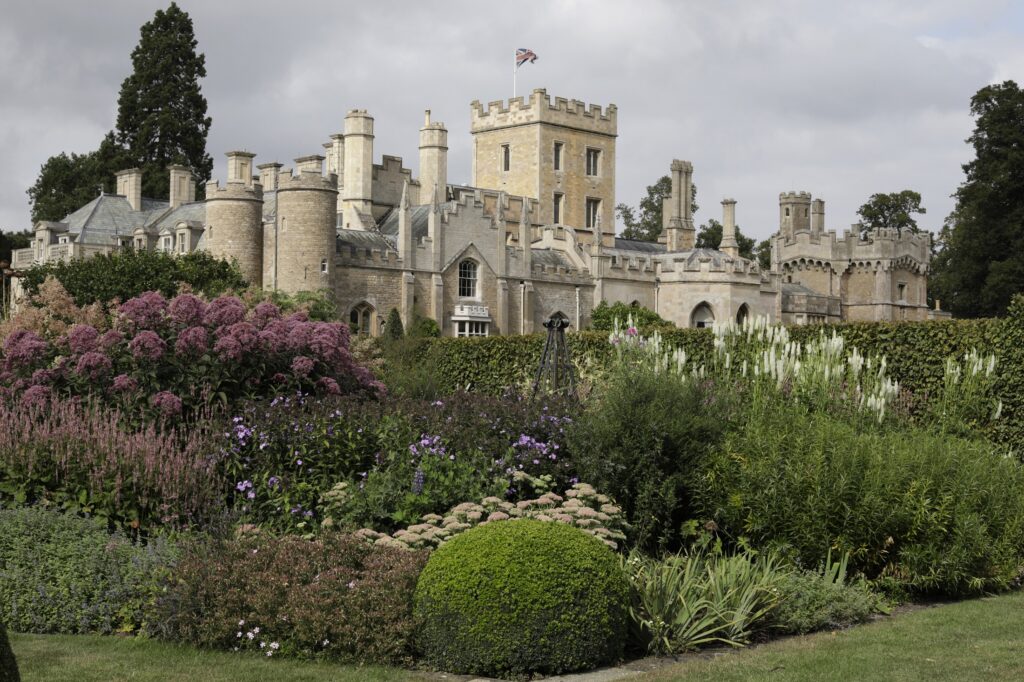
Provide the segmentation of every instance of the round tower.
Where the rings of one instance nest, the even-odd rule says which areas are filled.
[[[228,152],[228,176],[226,186],[221,188],[215,180],[206,184],[205,248],[211,255],[228,260],[235,259],[243,276],[252,286],[261,286],[263,271],[263,204],[262,187],[254,185],[251,171],[254,154],[240,151]]]
[[[274,251],[265,255],[277,265],[270,270],[275,281],[271,286],[284,292],[313,291],[331,287],[336,237],[337,177],[333,174],[323,177],[323,156],[296,158],[298,172],[294,175],[286,168],[278,177],[276,217],[274,227],[276,238],[268,239],[268,248]]]
[[[780,232],[785,236],[790,237],[797,232],[810,230],[810,219],[811,193],[801,191],[799,192],[786,192],[780,194]]]
[[[420,129],[419,151],[420,155],[420,190],[419,204],[426,203],[429,194],[436,185],[440,194],[440,200],[444,202],[447,185],[447,130],[442,122],[431,122],[430,115],[430,110],[425,110],[425,116],[424,127]]]

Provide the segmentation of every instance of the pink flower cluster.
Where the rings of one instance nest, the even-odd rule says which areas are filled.
[[[0,352],[0,401],[17,396],[25,403],[43,404],[55,394],[104,396],[124,405],[147,405],[150,415],[173,419],[213,395],[222,394],[228,399],[277,394],[284,388],[324,394],[360,391],[379,394],[384,390],[367,369],[356,364],[349,350],[349,330],[345,324],[310,321],[304,313],[284,315],[274,303],[262,302],[249,309],[240,298],[224,295],[208,303],[191,294],[182,294],[169,301],[158,292],[148,292],[121,304],[114,313],[112,329],[102,334],[94,327],[79,323],[57,338],[46,339],[26,329],[15,332],[6,339]]]

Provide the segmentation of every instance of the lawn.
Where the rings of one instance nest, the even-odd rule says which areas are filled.
[[[713,679],[717,682],[760,680],[820,681],[825,680],[925,680],[929,682],[986,680],[991,681],[1024,679],[1024,592],[1011,595],[972,600],[914,611],[848,630],[787,639],[710,659],[694,658],[641,678],[646,682],[683,679]]]
[[[206,651],[156,641],[121,637],[12,634],[11,641],[24,682],[117,682],[124,680],[143,682],[168,682],[202,680],[206,682],[321,682],[387,682],[420,677],[416,673],[398,669],[333,665],[282,659],[268,660],[259,656]]]

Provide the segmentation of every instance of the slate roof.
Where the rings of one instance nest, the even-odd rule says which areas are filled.
[[[662,253],[666,253],[666,245],[661,243],[638,240],[627,239],[615,237],[615,250],[628,251],[642,253],[646,255]]]
[[[426,236],[428,231],[428,219],[431,208],[430,204],[410,207],[410,216],[412,228],[413,240],[413,244],[418,243],[420,239]],[[379,227],[381,233],[397,241],[399,222],[399,210],[392,210],[382,220]]]
[[[376,231],[364,230],[339,229],[337,232],[337,243],[338,251],[348,248],[383,250],[381,249],[395,250],[395,245],[392,240],[388,236]]]
[[[129,235],[137,227],[147,225],[167,211],[169,204],[165,201],[142,199],[142,211],[133,211],[125,196],[104,194],[99,196],[64,218],[61,222],[68,224],[68,232],[76,237],[76,242],[109,244],[114,235]]]
[[[544,249],[532,249],[532,261],[550,267],[558,266],[568,269],[576,269],[572,262],[568,260],[562,252],[555,250],[546,248]]]

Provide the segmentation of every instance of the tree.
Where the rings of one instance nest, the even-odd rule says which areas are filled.
[[[27,248],[31,245],[32,234],[28,231],[18,232],[5,232],[0,229],[0,262],[5,262],[9,264],[12,262],[12,251]]]
[[[695,242],[696,248],[718,249],[721,243],[723,235],[723,227],[720,222],[712,218],[698,230]],[[739,249],[739,255],[744,258],[754,260],[756,243],[755,239],[743,235],[738,224],[736,228],[736,239]]]
[[[867,202],[860,207],[857,212],[862,217],[862,237],[866,237],[868,230],[882,227],[895,228],[901,232],[905,230],[916,233],[920,230],[912,214],[925,214],[927,210],[920,205],[922,195],[911,190],[904,190],[897,193],[877,193],[872,195]]]
[[[615,208],[616,214],[625,226],[620,236],[626,239],[633,239],[643,241],[657,241],[663,229],[663,200],[671,196],[671,177],[667,175],[662,177],[653,185],[647,187],[647,194],[639,203],[639,218],[634,208],[624,203],[618,204]],[[692,213],[696,213],[698,209],[696,201],[696,185],[691,184],[691,193]]]
[[[675,328],[674,323],[663,319],[655,312],[642,306],[628,305],[622,302],[616,302],[610,305],[606,301],[602,301],[591,311],[591,329],[598,331],[613,331],[615,320],[618,319],[620,326],[624,326],[630,315],[641,333],[648,333],[656,329]]]
[[[213,160],[206,152],[206,140],[212,120],[207,114],[207,103],[201,92],[199,79],[206,76],[205,56],[196,52],[197,42],[189,15],[172,2],[167,10],[158,10],[152,20],[142,26],[140,40],[131,56],[134,71],[123,82],[118,101],[117,142],[125,150],[126,160],[143,170],[143,196],[166,200],[169,190],[168,164],[182,164],[189,168],[200,185],[211,177]]]
[[[389,312],[385,324],[384,335],[387,340],[393,342],[401,340],[404,335],[404,329],[400,314],[396,308],[392,308]]]
[[[949,310],[959,317],[995,316],[1005,314],[1013,295],[1024,291],[1024,93],[1013,80],[981,88],[971,99],[971,113],[976,119],[975,129],[967,141],[974,147],[975,158],[963,166],[966,178],[954,195],[957,204],[945,223],[939,240],[942,246],[933,262],[932,295],[945,301]]]
[[[771,239],[765,239],[757,244],[755,251],[755,255],[762,271],[769,271],[771,268]]]
[[[197,44],[190,17],[173,3],[166,10],[157,11],[153,19],[142,27],[140,40],[132,54],[133,73],[123,81],[119,97],[116,129],[105,136],[97,150],[83,154],[60,154],[50,157],[42,166],[36,181],[28,191],[32,220],[60,220],[97,196],[101,188],[107,192],[115,192],[115,172],[133,166],[143,170],[143,196],[165,200],[169,194],[169,176],[166,165],[181,164],[190,168],[202,193],[203,183],[211,177],[213,161],[204,149],[212,119],[206,116],[207,104],[200,91],[199,79],[206,75],[204,56],[195,52]]]

